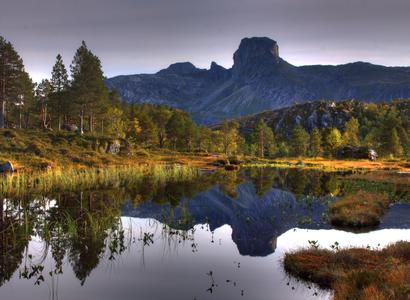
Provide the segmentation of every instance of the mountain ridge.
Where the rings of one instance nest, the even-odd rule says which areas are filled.
[[[282,59],[279,55],[279,47],[276,41],[266,37],[244,38],[233,55],[234,61],[232,68],[226,69],[213,61],[208,69],[201,69],[188,62],[176,63],[154,74],[121,75],[106,80],[108,88],[117,90],[124,100],[131,103],[143,103],[162,104],[187,110],[199,123],[212,124],[220,122],[226,118],[234,118],[269,110],[292,106],[297,103],[327,99],[334,100],[355,99],[372,102],[379,102],[410,97],[410,67],[390,67],[372,64],[367,62],[356,62],[339,65],[319,65],[295,66]]]

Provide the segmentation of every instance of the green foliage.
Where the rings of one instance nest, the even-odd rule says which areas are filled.
[[[28,103],[32,100],[33,88],[31,80],[29,76],[24,69],[23,61],[12,44],[0,36],[0,128],[6,128],[9,121],[7,118],[7,112],[17,108],[20,110],[25,106],[28,110]],[[19,115],[21,119],[21,114],[19,114]]]
[[[329,154],[334,155],[338,148],[341,146],[342,142],[342,136],[340,132],[337,128],[332,128],[326,137],[326,146],[328,150]]]
[[[264,157],[267,153],[268,155],[273,154],[274,150],[274,136],[273,132],[271,128],[267,126],[263,119],[259,120],[259,121],[254,134],[254,139],[258,154],[260,157]]]
[[[310,155],[314,157],[317,157],[321,155],[322,153],[322,141],[321,134],[318,128],[314,128],[310,136]]]
[[[98,57],[93,54],[88,48],[84,40],[81,45],[77,50],[71,65],[71,74],[73,79],[71,86],[71,94],[74,100],[75,110],[80,117],[80,130],[83,131],[84,127],[84,116],[89,115],[89,131],[93,131],[94,116],[104,113],[103,109],[109,98],[109,93],[104,81],[101,63]]]
[[[222,126],[221,132],[222,138],[223,153],[227,156],[235,155],[239,152],[240,146],[244,141],[241,137],[239,133],[239,125],[237,122],[225,120]]]
[[[296,156],[303,156],[307,154],[307,152],[309,145],[309,141],[310,137],[306,130],[299,124],[294,128],[293,132],[292,141],[291,141],[293,153]]]
[[[347,122],[345,126],[345,130],[342,136],[342,143],[346,145],[355,146],[359,146],[360,144],[359,127],[359,123],[357,119],[353,117]]]

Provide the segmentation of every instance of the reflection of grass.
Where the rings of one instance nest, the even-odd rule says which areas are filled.
[[[345,227],[356,227],[358,228],[372,226],[377,226],[380,222],[380,218],[382,217],[390,202],[389,198],[386,194],[382,194],[362,191],[360,191],[355,194],[351,194],[347,195],[330,206],[330,220],[333,225]]]
[[[311,248],[298,251],[294,253],[286,254],[284,261],[285,270],[290,274],[302,279],[316,283],[325,288],[331,288],[335,290],[334,299],[409,299],[410,291],[410,242],[399,242],[382,250],[356,249],[346,249],[334,251]]]
[[[72,169],[64,171],[58,171],[43,173],[32,174],[24,173],[14,176],[7,176],[0,178],[0,195],[18,195],[30,193],[41,193],[53,191],[67,191],[106,188],[124,186],[132,186],[140,182],[144,176],[149,175],[157,181],[162,182],[169,180],[192,179],[199,173],[196,169],[185,166],[165,166],[143,167],[130,167],[78,170],[80,169]]]

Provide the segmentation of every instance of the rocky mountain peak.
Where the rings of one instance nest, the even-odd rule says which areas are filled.
[[[157,74],[162,75],[176,74],[177,75],[189,75],[197,73],[204,70],[196,68],[192,63],[188,62],[178,62],[180,63],[176,63],[172,64],[167,68],[158,72]]]
[[[255,37],[251,38],[243,38],[238,49],[234,54],[233,58],[234,60],[233,71],[234,77],[258,77],[258,75],[268,75],[281,61],[279,54],[279,48],[277,42],[267,37]]]
[[[207,77],[212,81],[219,81],[227,79],[230,75],[230,71],[219,65],[215,62],[213,61],[211,64]]]

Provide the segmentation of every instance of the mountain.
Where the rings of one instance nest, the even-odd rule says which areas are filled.
[[[283,60],[279,55],[279,49],[277,41],[264,37],[243,38],[233,57],[234,63],[231,69],[226,69],[213,61],[209,69],[199,69],[189,62],[175,63],[155,74],[126,75],[107,79],[106,83],[110,89],[116,89],[125,101],[132,103],[144,103],[163,104],[183,109],[191,112],[195,119],[201,123],[210,124],[219,122],[225,118],[230,118],[257,113],[262,111],[288,107],[294,104],[323,99],[341,100],[354,98],[360,100],[378,102],[410,97],[410,67],[388,67],[361,62],[335,66],[318,65],[297,67]]]

